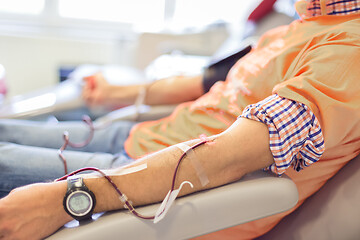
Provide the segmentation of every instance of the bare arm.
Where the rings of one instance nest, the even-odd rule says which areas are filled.
[[[238,119],[228,130],[221,134],[213,137],[214,141],[194,150],[196,154],[197,159],[203,167],[210,181],[208,185],[202,187],[200,183],[195,170],[190,162],[185,159],[181,165],[177,180],[177,185],[186,179],[194,184],[194,188],[186,187],[179,194],[184,195],[204,189],[211,188],[235,181],[241,178],[246,173],[269,166],[274,162],[269,147],[268,128],[264,124],[254,121],[246,119]],[[119,187],[129,198],[136,205],[141,205],[161,201],[170,189],[172,177],[177,161],[182,153],[182,151],[176,147],[172,146],[139,162],[140,165],[145,160],[148,166],[147,170],[132,174],[120,176],[113,178]],[[112,187],[108,187],[105,194],[101,194],[96,210],[101,211],[121,208],[123,204],[119,201],[112,201],[118,197]],[[104,193],[104,187],[107,183],[97,185],[95,179],[87,179],[89,186],[94,185],[92,189],[96,192],[100,193]],[[194,140],[187,142],[193,145],[200,140]]]
[[[147,92],[145,100],[145,104],[152,105],[174,104],[194,100],[201,96],[203,94],[202,81],[202,75],[192,76],[176,76],[162,79],[150,84],[143,84],[124,86],[110,85],[103,76],[102,74],[96,74],[96,75],[85,78],[85,85],[83,89],[83,99],[90,105],[107,105],[111,106],[122,105],[128,105],[133,104],[142,89],[146,89]]]
[[[197,175],[190,162],[185,159],[180,168],[177,183],[187,180],[194,184],[194,188],[184,187],[179,194],[183,195],[203,189],[215,187],[238,180],[246,173],[268,166],[274,162],[269,147],[269,136],[267,126],[255,121],[240,118],[230,128],[223,133],[212,137],[212,144],[206,144],[194,150],[210,181],[204,188],[199,182]],[[4,232],[4,226],[9,226],[8,234],[15,234],[27,236],[32,235],[42,237],[53,232],[71,219],[65,212],[61,203],[66,190],[66,182],[58,182],[49,184],[33,185],[25,189],[16,191],[0,201],[0,232]],[[178,148],[173,146],[139,161],[146,161],[148,165],[147,169],[136,173],[114,177],[113,178],[118,186],[136,206],[160,201],[164,198],[170,187],[173,172],[177,161],[182,152]],[[88,187],[95,193],[97,200],[95,211],[105,211],[123,208],[115,192],[104,179],[89,178],[85,180]],[[11,224],[5,225],[9,219],[17,223],[17,229],[13,229]],[[44,233],[38,230],[45,228]],[[28,201],[30,195],[33,201]],[[32,204],[31,209],[26,205]],[[194,139],[192,143],[199,141]]]

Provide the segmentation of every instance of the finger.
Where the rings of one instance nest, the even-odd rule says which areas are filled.
[[[95,89],[96,85],[96,76],[92,75],[93,76],[89,76],[82,78],[85,80],[86,84],[85,86],[89,88],[91,90]]]
[[[93,75],[89,75],[82,78],[84,79],[82,80],[87,81],[95,77],[96,74],[91,74]]]
[[[99,72],[93,75],[94,76],[95,84],[98,85],[107,85],[108,83],[108,82],[105,78],[103,74],[104,73]]]

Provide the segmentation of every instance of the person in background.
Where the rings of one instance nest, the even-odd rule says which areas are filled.
[[[206,134],[208,142],[194,150],[209,179],[209,183],[203,186],[189,161],[183,161],[176,183],[188,180],[194,184],[194,189],[186,186],[181,190],[180,196],[239,180],[244,174],[260,169],[266,169],[280,176],[286,174],[296,183],[299,193],[299,202],[294,208],[286,212],[200,237],[197,239],[252,239],[268,231],[318,190],[348,162],[360,153],[360,92],[358,60],[360,56],[360,0],[312,0],[296,2],[296,7],[301,18],[288,25],[273,29],[262,36],[254,49],[232,67],[225,80],[217,82],[206,92],[203,87],[206,79],[202,77],[177,77],[160,80],[151,85],[139,85],[127,87],[110,86],[100,74],[86,79],[87,83],[82,96],[91,104],[111,104],[115,102],[133,103],[139,93],[146,91],[145,104],[181,103],[170,116],[160,120],[140,123],[119,122],[105,129],[96,131],[94,139],[86,148],[65,152],[70,170],[88,166],[103,168],[120,168],[127,163],[137,164],[147,163],[147,169],[136,173],[113,177],[114,181],[136,206],[162,201],[169,189],[173,171],[182,152],[176,144],[181,143],[192,146],[202,141],[199,135]],[[30,236],[37,240],[51,234],[74,217],[67,213],[62,203],[67,190],[67,181],[30,184],[60,177],[63,173],[62,163],[59,159],[57,148],[62,145],[61,134],[67,129],[75,142],[86,136],[86,128],[79,123],[60,123],[56,125],[45,125],[27,121],[1,120],[0,125],[0,189],[5,197],[0,200],[0,239],[25,239]],[[123,208],[115,192],[102,177],[91,178],[83,175],[85,184],[96,196],[95,213]]]

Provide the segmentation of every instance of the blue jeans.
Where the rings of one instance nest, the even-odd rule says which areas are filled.
[[[5,196],[13,189],[17,187],[37,182],[44,182],[51,181],[64,175],[64,165],[62,161],[59,157],[58,150],[64,144],[63,135],[63,131],[68,131],[69,135],[70,141],[76,143],[84,141],[87,137],[89,133],[89,128],[84,122],[58,122],[60,123],[35,122],[23,120],[0,120],[0,198]],[[86,147],[76,149],[69,147],[62,153],[66,157],[69,172],[85,167],[94,167],[105,169],[116,167],[127,164],[133,161],[124,151],[123,145],[129,134],[130,129],[136,123],[130,122],[117,122],[103,129],[96,130],[92,141]]]

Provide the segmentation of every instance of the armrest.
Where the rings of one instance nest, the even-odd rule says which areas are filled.
[[[0,118],[18,118],[27,119],[31,118],[36,119],[46,119],[49,114],[62,117],[63,116],[70,116],[71,119],[76,119],[79,114],[81,118],[82,112],[75,114],[86,107],[81,97],[82,87],[82,77],[101,71],[102,71],[108,81],[112,84],[119,84],[126,85],[130,83],[135,84],[143,81],[144,77],[142,73],[135,69],[130,67],[111,65],[107,65],[103,66],[99,65],[80,65],[67,80],[55,85],[55,86],[45,88],[18,96],[12,98],[0,105]],[[86,112],[95,117],[108,113],[109,109],[104,108],[91,109]],[[1,77],[1,67],[0,69],[0,79]],[[72,114],[76,118],[71,118]]]
[[[292,240],[325,239],[358,239],[360,234],[360,189],[358,185],[360,181],[360,155],[351,160],[317,192],[306,200],[302,205],[291,214],[282,219],[278,225],[270,231],[256,240],[266,240],[270,239],[283,240],[288,240],[290,235]]]
[[[0,107],[0,118],[19,118],[24,119],[49,114],[76,109],[83,106],[84,104],[81,98],[81,86],[73,81],[65,81],[53,87],[46,88],[26,94],[20,96],[16,96],[9,100],[4,102]]]
[[[270,173],[259,171],[247,175],[239,181],[213,189],[197,193],[177,199],[163,220],[156,224],[151,221],[139,219],[124,210],[105,214],[92,222],[88,224],[83,224],[77,227],[64,227],[56,233],[48,238],[49,240],[66,239],[113,239],[117,238],[128,239],[186,239],[223,229],[261,218],[281,212],[285,211],[293,207],[298,202],[298,193],[295,185],[288,177],[277,177]],[[144,214],[153,215],[159,206],[159,204],[150,205],[138,208],[139,212]]]
[[[0,118],[15,118],[26,119],[44,116],[48,114],[56,115],[60,115],[65,112],[75,111],[85,106],[85,105],[81,98],[81,86],[73,81],[64,81],[56,86],[51,87],[13,98],[9,101],[4,102],[4,104],[0,105]],[[137,121],[154,120],[169,115],[175,107],[176,105],[143,106],[136,107],[132,105],[111,112],[109,113],[103,109],[94,110],[94,115],[105,115],[102,117],[98,118],[98,123],[105,123],[109,121],[128,120]]]

